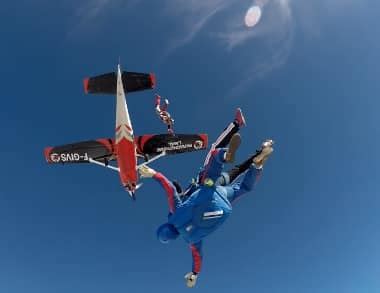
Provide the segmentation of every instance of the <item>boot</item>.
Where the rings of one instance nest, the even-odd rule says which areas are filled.
[[[273,151],[273,149],[274,141],[270,139],[263,141],[261,148],[257,153],[253,159],[253,164],[258,168],[262,168],[264,164],[270,155]]]
[[[240,134],[236,133],[231,137],[227,152],[225,154],[225,162],[230,163],[234,162],[235,156],[235,154],[241,142],[241,138]]]

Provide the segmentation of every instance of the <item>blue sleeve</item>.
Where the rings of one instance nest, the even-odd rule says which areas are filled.
[[[190,246],[190,250],[191,248],[193,262],[192,269],[193,273],[197,274],[201,271],[203,255],[202,252],[202,241],[197,242],[199,243],[191,244]]]
[[[252,190],[254,186],[260,177],[262,172],[262,169],[258,169],[253,166],[251,166],[248,170],[243,173],[230,184],[226,186],[225,187],[227,193],[227,197],[230,202],[232,203],[244,194]]]

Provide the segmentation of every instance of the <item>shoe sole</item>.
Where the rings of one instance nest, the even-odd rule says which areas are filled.
[[[235,155],[236,152],[241,143],[241,138],[239,134],[237,133],[233,135],[230,141],[228,149],[226,153],[225,161],[229,163],[231,163],[234,161]]]
[[[260,165],[262,165],[273,151],[273,148],[271,147],[267,147],[269,148],[265,148],[253,159],[253,163]]]
[[[245,118],[241,109],[239,108],[238,108],[236,113],[235,116],[236,121],[238,121],[240,127],[246,126],[246,123]]]

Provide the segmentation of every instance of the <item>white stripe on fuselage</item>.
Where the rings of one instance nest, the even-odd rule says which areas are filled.
[[[133,132],[128,130],[128,127],[125,125],[121,125],[121,126],[116,132],[116,136],[115,138],[116,144],[118,143],[124,138],[131,142],[135,141],[134,140],[133,136]]]
[[[116,113],[116,129],[117,129],[115,138],[117,143],[123,138],[133,142],[133,131],[131,122],[129,114],[124,90],[122,82],[122,77],[121,72],[120,65],[118,65],[117,80],[117,90]]]

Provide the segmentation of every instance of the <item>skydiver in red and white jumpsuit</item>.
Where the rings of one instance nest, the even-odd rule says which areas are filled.
[[[161,98],[157,93],[155,96],[155,108],[156,112],[163,123],[167,125],[167,127],[168,133],[173,135],[174,133],[173,124],[174,126],[174,119],[172,119],[170,114],[167,110],[168,108],[169,102],[166,98],[164,101],[164,103],[165,104],[161,105]]]

